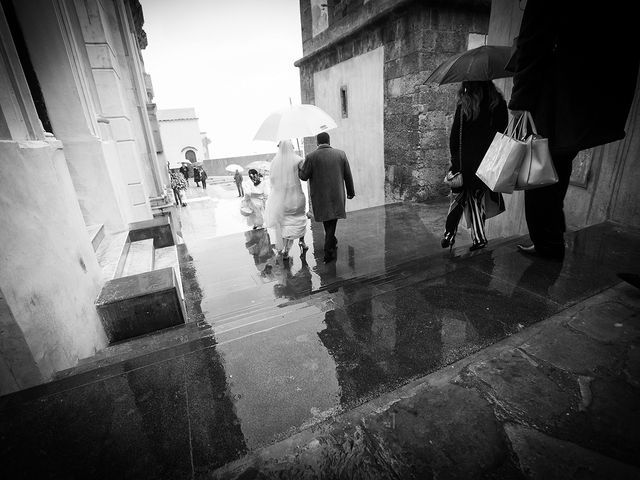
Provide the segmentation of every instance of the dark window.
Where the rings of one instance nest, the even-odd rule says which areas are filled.
[[[348,87],[344,86],[340,88],[340,92],[341,110],[342,118],[348,118],[348,99],[347,88]]]
[[[43,95],[35,71],[31,62],[28,50],[23,35],[22,30],[16,15],[13,4],[10,0],[0,0],[16,49],[29,88],[37,113],[45,131],[54,133],[48,115]]]

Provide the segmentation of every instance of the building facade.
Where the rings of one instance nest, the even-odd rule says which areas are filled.
[[[347,205],[353,209],[400,201],[423,201],[448,195],[449,191],[441,182],[450,160],[448,141],[459,84],[443,85],[424,85],[424,81],[442,61],[457,53],[483,44],[512,46],[518,33],[526,1],[509,0],[429,0],[300,0],[303,57],[294,63],[300,68],[302,102],[321,106],[337,120],[338,128],[330,132],[333,145],[347,151],[355,178],[357,197]],[[640,154],[640,120],[638,92],[628,117],[625,140],[582,151],[574,162],[571,183],[564,203],[568,228],[578,228],[608,220],[634,226],[640,226],[640,191],[637,187],[640,173],[631,164]],[[487,223],[488,236],[493,237],[527,234],[523,191],[504,196],[508,211]],[[513,80],[508,78],[494,81],[508,101]],[[314,139],[305,140],[305,151],[315,148]]]
[[[88,357],[105,346],[107,339],[94,303],[104,283],[93,242],[95,231],[108,235],[128,231],[131,224],[153,220],[156,206],[165,198],[166,172],[159,162],[148,112],[150,108],[141,51],[146,45],[141,7],[137,0],[1,0],[0,5],[0,165],[0,249],[0,395],[49,380],[57,371],[74,366],[80,358]]]
[[[455,54],[484,43],[489,24],[490,1],[473,0],[425,1],[390,0],[300,0],[303,57],[294,63],[300,68],[302,103],[311,103],[323,108],[337,121],[338,128],[329,132],[334,146],[343,149],[349,157],[357,194],[348,204],[349,209],[359,209],[399,201],[421,201],[446,195],[449,191],[441,183],[449,161],[448,137],[456,100],[457,85],[424,85],[424,81],[441,62]],[[305,139],[305,151],[310,151],[315,147],[313,139]]]
[[[168,162],[171,165],[178,165],[183,161],[188,161],[193,162],[205,160],[207,158],[205,150],[204,136],[199,127],[197,115],[194,108],[181,108],[177,109],[163,109],[156,111],[160,129],[160,135],[162,140],[163,150],[159,155],[160,161],[166,166]]]

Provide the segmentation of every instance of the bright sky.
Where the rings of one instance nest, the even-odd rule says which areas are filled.
[[[289,104],[289,97],[294,104],[300,104],[299,70],[293,64],[302,54],[299,8],[299,0],[140,0],[143,8],[148,45],[143,54],[146,70],[151,77],[158,109],[194,107],[199,118],[199,126],[213,142],[209,145],[211,158],[276,152],[276,143],[252,140],[263,120],[271,111]]]

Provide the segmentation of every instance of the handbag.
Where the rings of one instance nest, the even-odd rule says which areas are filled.
[[[454,173],[450,171],[445,175],[443,182],[447,185],[452,189],[462,188],[463,184],[463,178],[461,172]]]
[[[457,189],[463,187],[463,177],[461,172],[454,173],[449,170],[442,181],[452,189]],[[462,166],[462,113],[460,113],[460,118],[459,141],[459,161],[460,169]]]
[[[526,153],[527,147],[526,143],[517,137],[517,132],[525,115],[521,115],[516,122],[512,116],[505,133],[497,132],[493,140],[483,158],[476,172],[476,176],[486,184],[488,188],[495,192],[508,193],[512,193],[515,188],[519,172]]]
[[[525,114],[526,118],[522,126],[522,133],[521,137],[526,143],[526,153],[518,175],[515,190],[525,190],[537,188],[553,184],[558,182],[558,176],[551,157],[548,144],[548,139],[538,135],[533,118],[528,110]],[[527,123],[531,123],[532,135],[527,136]]]

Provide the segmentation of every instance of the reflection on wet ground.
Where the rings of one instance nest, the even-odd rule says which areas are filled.
[[[322,264],[322,225],[311,222],[306,240],[312,249],[301,259],[296,245],[293,262],[287,266],[268,248],[274,241],[265,229],[203,241],[185,235],[185,245],[181,247],[185,285],[198,285],[196,294],[185,288],[191,310],[212,326],[248,449],[264,445],[434,370],[485,347],[617,282],[610,256],[628,250],[624,232],[593,228],[569,237],[571,252],[563,264],[526,258],[514,251],[515,240],[492,243],[495,248],[469,255],[462,241],[451,255],[439,247],[440,230],[446,211],[446,203],[427,205],[391,205],[350,213],[348,220],[338,222],[338,262]],[[600,242],[620,241],[619,249],[603,248]],[[638,253],[630,254],[638,265]],[[612,239],[603,241],[603,232]]]
[[[338,261],[322,264],[322,225],[311,222],[306,238],[311,250],[302,259],[296,245],[288,265],[272,253],[269,231],[240,229],[244,220],[238,213],[225,229],[239,229],[222,236],[211,215],[221,218],[220,208],[207,208],[208,199],[198,192],[201,199],[182,209],[183,244],[179,246],[182,277],[190,323],[152,353],[112,363],[94,371],[0,398],[1,471],[12,474],[6,478],[32,478],[39,475],[54,478],[190,478],[200,476],[248,451],[270,443],[468,355],[619,282],[615,274],[621,263],[627,271],[640,271],[640,233],[605,223],[568,235],[569,252],[563,264],[524,257],[515,251],[516,239],[491,242],[488,249],[469,254],[462,237],[452,254],[439,248],[439,240],[447,203],[390,205],[354,212],[338,224]],[[240,202],[229,189],[225,205],[235,209]]]

